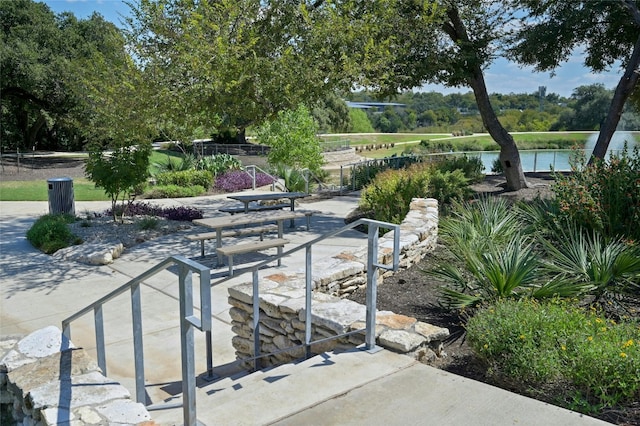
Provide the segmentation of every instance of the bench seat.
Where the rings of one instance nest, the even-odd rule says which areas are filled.
[[[223,230],[220,236],[224,238],[229,237],[234,237],[259,234],[261,242],[263,240],[264,234],[277,231],[278,227],[275,223],[261,226]],[[216,232],[206,232],[202,233],[187,235],[186,238],[191,241],[201,241],[201,256],[204,257],[205,253],[205,249],[204,244],[206,240],[216,239]]]
[[[234,245],[229,245],[216,248],[216,251],[219,261],[223,255],[228,257],[229,276],[233,276],[233,256],[237,254],[242,254],[264,250],[277,247],[278,249],[278,254],[282,254],[282,247],[289,242],[288,240],[279,238],[274,239],[267,239],[267,240],[251,242]],[[282,265],[280,259],[278,259],[278,266]]]
[[[249,212],[263,211],[274,210],[280,210],[290,208],[291,205],[287,203],[280,203],[282,204],[263,205],[259,205],[249,206],[248,209]],[[245,207],[225,207],[218,210],[232,215],[238,213],[245,213]]]

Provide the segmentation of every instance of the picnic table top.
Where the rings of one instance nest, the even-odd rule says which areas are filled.
[[[275,200],[283,198],[287,198],[291,200],[308,197],[310,194],[303,192],[270,192],[262,194],[258,193],[249,194],[229,195],[227,198],[245,202],[268,200]]]
[[[252,212],[240,215],[226,216],[198,219],[192,221],[193,224],[218,229],[222,229],[242,225],[255,224],[259,224],[267,222],[281,221],[298,218],[307,216],[305,212],[298,212],[286,210],[266,211]]]

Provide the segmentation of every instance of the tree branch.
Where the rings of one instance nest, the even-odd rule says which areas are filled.
[[[637,6],[636,2],[633,0],[623,0],[624,5],[629,9],[635,22],[637,26],[640,26],[640,11]]]
[[[0,90],[0,91],[4,97],[14,97],[22,99],[33,103],[45,108],[49,108],[50,104],[44,100],[40,99],[27,91],[21,88],[17,87],[7,87]]]

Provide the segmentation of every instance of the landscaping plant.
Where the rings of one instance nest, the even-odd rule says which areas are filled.
[[[49,214],[40,217],[26,233],[27,240],[35,247],[47,254],[51,254],[58,250],[81,242],[77,238],[71,231],[68,225],[76,220],[74,216],[66,214],[53,215]]]
[[[599,304],[610,312],[624,312],[625,295],[636,296],[640,295],[640,248],[619,239],[606,240],[602,235],[595,232],[582,231],[573,225],[566,230],[559,230],[555,240],[542,239],[541,242],[545,250],[545,269],[553,273],[564,282],[571,284],[582,283],[584,291],[593,297],[592,303]]]
[[[206,156],[199,159],[196,164],[196,168],[199,170],[205,170],[210,172],[214,178],[224,173],[235,170],[240,170],[242,166],[241,161],[228,154],[217,154],[215,155]]]
[[[253,180],[249,173],[243,170],[238,170],[236,171],[228,172],[216,178],[214,187],[228,192],[233,192],[252,188]],[[273,179],[271,176],[264,173],[256,173],[255,178],[257,187],[268,185],[273,183]]]
[[[191,169],[187,170],[159,173],[156,178],[158,186],[175,185],[183,187],[188,187],[197,185],[205,188],[206,189],[211,188],[213,180],[213,176],[211,172],[206,170],[199,170]]]
[[[640,149],[637,145],[633,150],[623,149],[620,154],[611,154],[606,160],[597,160],[588,166],[584,157],[579,157],[572,163],[572,172],[566,176],[559,174],[555,176],[555,182],[552,187],[561,217],[568,218],[579,226],[602,233],[607,238],[621,237],[635,241],[640,241],[640,180]]]
[[[442,289],[441,303],[449,308],[458,309],[478,306],[484,303],[491,303],[503,298],[521,298],[525,297],[546,298],[559,296],[568,297],[586,293],[592,285],[583,281],[565,280],[563,273],[543,268],[542,255],[536,248],[535,239],[527,231],[532,229],[527,227],[504,199],[492,197],[461,203],[456,203],[450,216],[440,222],[440,237],[458,261],[454,264],[448,263],[439,265],[428,273],[450,284]]]
[[[376,220],[400,224],[408,212],[412,198],[427,196],[429,181],[432,171],[432,167],[425,165],[415,165],[406,169],[396,170],[389,170],[379,173],[373,181],[362,190],[359,206],[362,211],[368,213]]]
[[[143,216],[162,217],[170,220],[183,221],[191,221],[195,219],[199,219],[203,217],[203,212],[197,208],[186,206],[164,207],[157,206],[146,202],[133,202],[128,209],[128,214],[132,216]],[[110,216],[114,214],[109,209],[104,213]],[[121,214],[118,211],[117,214]]]
[[[148,176],[149,160],[151,149],[150,144],[141,144],[134,146],[123,146],[115,149],[110,153],[105,153],[98,147],[90,152],[85,168],[86,176],[98,187],[104,189],[106,194],[111,198],[112,212],[116,213],[116,204],[121,200],[123,216],[126,212],[127,208],[134,200],[139,190],[140,185],[145,183]],[[115,214],[112,218],[117,221]]]
[[[553,396],[552,402],[574,410],[590,412],[635,402],[640,396],[640,324],[636,321],[616,322],[609,319],[594,309],[587,310],[576,307],[569,302],[554,300],[542,302],[529,299],[517,300],[502,299],[486,307],[470,318],[466,326],[467,337],[474,350],[489,365],[489,374],[496,382],[509,383],[511,387],[535,397],[549,400],[549,395]]]

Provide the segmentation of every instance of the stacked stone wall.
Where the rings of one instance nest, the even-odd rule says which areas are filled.
[[[0,402],[3,417],[10,425],[8,417],[12,418],[14,424],[20,425],[39,426],[67,424],[100,425],[110,424],[127,425],[155,425],[144,405],[131,400],[128,390],[116,382],[104,376],[95,362],[83,349],[74,347],[56,327],[48,327],[32,333],[26,337],[16,336],[4,336],[0,342]]]
[[[366,270],[368,246],[364,246],[341,252],[330,258],[314,261],[312,273],[312,341],[334,337],[345,333],[365,329],[366,307],[344,298],[358,288],[366,287]],[[259,284],[260,298],[260,329],[261,354],[274,353],[264,358],[263,365],[277,365],[293,361],[305,356],[305,347],[298,347],[305,342],[305,278],[303,273],[295,274],[276,273],[262,277]],[[447,329],[420,322],[415,319],[390,312],[378,312],[376,322],[376,343],[380,346],[402,353],[409,353],[422,360],[442,355],[442,342],[449,334]],[[406,269],[422,260],[435,246],[437,238],[438,216],[437,200],[431,199],[413,199],[410,207],[410,211],[400,226],[400,269]],[[232,329],[235,334],[232,341],[238,360],[249,359],[254,356],[253,329],[253,292],[251,282],[229,288],[230,313],[232,320]],[[314,354],[346,346],[352,347],[364,343],[364,330],[346,337],[336,338],[312,345],[311,350]],[[392,263],[393,247],[393,234],[389,233],[378,240],[378,262],[388,264]],[[378,277],[379,283],[394,272],[388,271]],[[246,365],[249,369],[253,362],[247,361]]]

